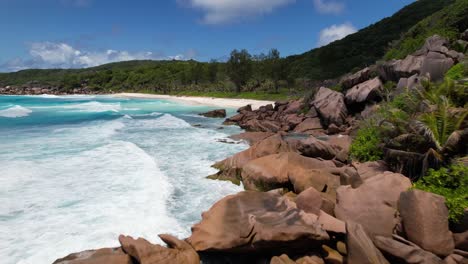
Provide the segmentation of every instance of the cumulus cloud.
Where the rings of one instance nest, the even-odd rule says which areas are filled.
[[[313,3],[315,8],[319,13],[326,14],[338,14],[342,13],[345,7],[344,3],[340,2],[325,0],[313,0]]]
[[[324,29],[320,31],[319,35],[319,39],[317,45],[320,47],[337,40],[339,40],[345,37],[350,34],[354,33],[358,30],[350,23],[346,23],[338,25],[333,25]]]
[[[231,22],[236,20],[272,12],[276,8],[295,2],[295,0],[221,0],[186,0],[191,7],[197,8],[203,10],[205,13],[201,21],[208,24],[217,24]]]
[[[114,62],[134,60],[181,60],[190,59],[197,54],[194,50],[190,50],[183,54],[172,56],[165,56],[162,54],[156,54],[152,52],[137,52],[121,51],[109,49],[104,51],[87,51],[77,49],[66,43],[44,42],[37,42],[30,45],[29,53],[31,57],[25,60],[17,58],[2,65],[2,69],[6,71],[16,71],[31,68],[75,68],[92,67],[108,63]]]

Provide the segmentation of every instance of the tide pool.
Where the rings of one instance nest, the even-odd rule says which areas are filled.
[[[222,197],[240,191],[241,187],[225,182],[208,180],[204,177],[217,172],[210,167],[214,162],[247,148],[245,144],[225,144],[216,141],[241,131],[235,127],[226,127],[219,129],[223,120],[200,117],[197,113],[214,109],[213,107],[186,105],[164,100],[124,99],[107,96],[44,96],[0,96],[0,257],[3,263],[50,263],[73,252],[96,248],[118,246],[117,235],[122,234],[145,238],[154,243],[159,243],[158,233],[170,233],[184,239],[190,234],[190,226],[201,219],[201,213]]]

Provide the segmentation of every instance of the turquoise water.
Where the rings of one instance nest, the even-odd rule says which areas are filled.
[[[0,257],[2,263],[49,263],[70,253],[94,248],[118,246],[117,236],[121,234],[144,237],[155,243],[159,242],[156,234],[169,232],[182,238],[190,235],[190,226],[201,219],[201,212],[208,209],[215,201],[226,195],[240,191],[240,187],[225,182],[213,181],[203,178],[215,172],[210,166],[215,162],[246,148],[245,144],[225,144],[216,141],[240,131],[234,127],[219,128],[223,120],[199,117],[196,113],[213,109],[212,107],[188,105],[162,100],[123,99],[106,96],[39,96],[0,96]]]

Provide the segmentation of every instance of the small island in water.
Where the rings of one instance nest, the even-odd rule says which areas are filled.
[[[65,43],[31,43],[30,60],[12,60],[0,66],[0,120],[0,254],[3,263],[110,264],[236,263],[313,264],[468,263],[468,0],[419,0],[401,4],[380,3],[398,11],[392,15],[359,30],[350,23],[334,25],[320,31],[317,47],[302,54],[282,56],[277,48],[251,55],[246,49],[234,49],[227,57],[215,60],[195,59],[206,55],[160,56],[153,52],[139,53],[113,50],[86,52]],[[152,3],[152,7],[190,13],[192,9],[206,13],[191,29],[214,33],[221,28],[248,32],[246,24],[259,29],[262,20],[269,16],[293,19],[283,13],[300,14],[301,1],[225,1],[197,1],[177,2],[175,7]],[[345,16],[346,1],[312,1],[316,13],[322,16]],[[96,1],[70,1],[57,2],[63,12],[91,12],[103,7]],[[109,35],[117,39],[126,30],[115,27]],[[59,19],[55,7],[47,11]],[[220,43],[229,39],[219,31]]]

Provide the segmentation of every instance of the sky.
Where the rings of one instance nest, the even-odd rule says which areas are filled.
[[[283,56],[299,54],[332,42],[391,15],[415,0],[213,0],[4,0],[0,0],[0,72],[7,72],[30,68],[78,68],[95,66],[111,62],[139,59],[161,60],[166,59],[208,61],[212,59],[225,60],[233,49],[246,49],[253,54],[265,53],[272,48],[277,48]]]

